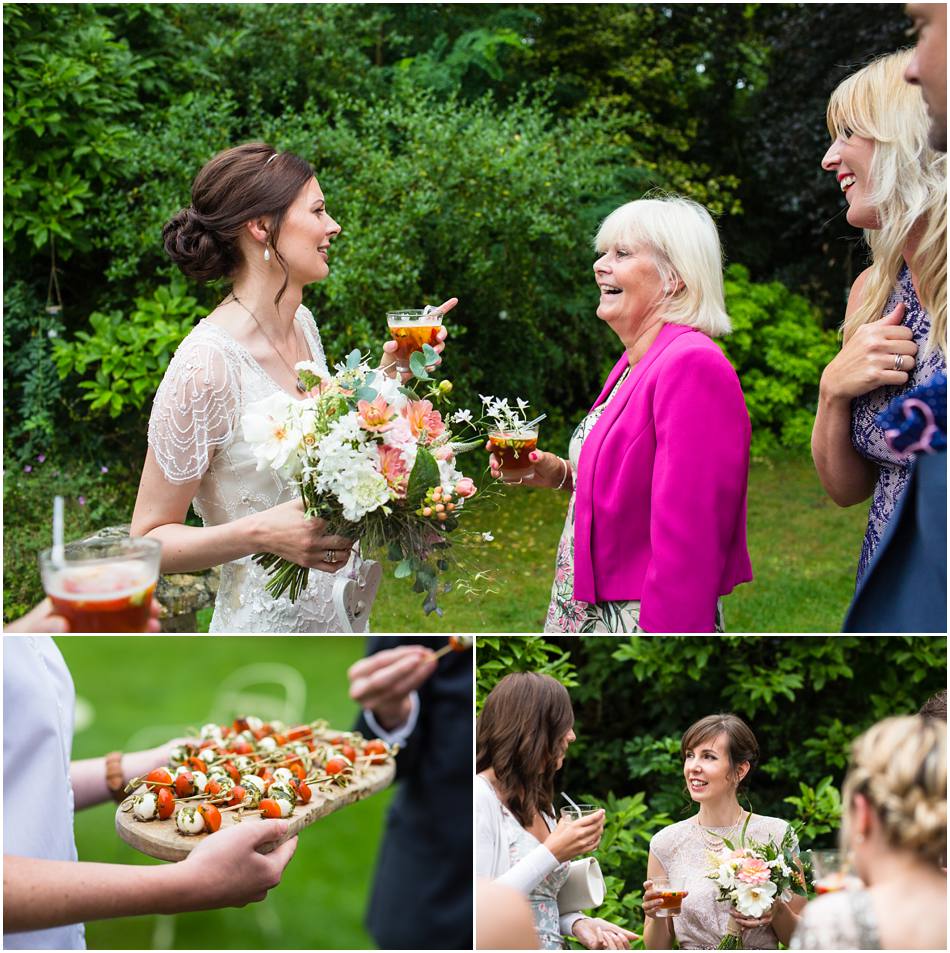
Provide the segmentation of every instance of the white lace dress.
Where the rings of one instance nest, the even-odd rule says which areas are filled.
[[[166,479],[174,485],[201,479],[192,505],[205,526],[218,526],[297,498],[298,490],[271,470],[258,471],[250,445],[244,441],[241,419],[245,407],[281,389],[241,344],[225,330],[203,319],[178,347],[156,394],[148,428],[148,442]],[[311,570],[307,587],[293,604],[286,595],[275,600],[265,589],[267,573],[248,556],[223,565],[210,631],[220,633],[276,633],[350,631],[333,605],[334,574]],[[327,366],[317,326],[310,311],[301,305],[295,316],[305,336],[313,361],[326,373]],[[359,557],[354,554],[343,572],[354,574]]]

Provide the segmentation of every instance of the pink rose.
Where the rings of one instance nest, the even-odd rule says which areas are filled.
[[[476,491],[476,487],[474,481],[470,478],[464,477],[455,484],[454,492],[459,496],[465,498],[471,497]]]

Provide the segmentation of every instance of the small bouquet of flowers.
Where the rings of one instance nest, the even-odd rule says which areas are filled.
[[[789,891],[806,897],[805,882],[795,855],[795,836],[790,826],[778,846],[771,838],[765,843],[747,840],[745,835],[751,815],[747,817],[741,832],[739,846],[734,846],[727,838],[722,838],[724,846],[731,852],[725,855],[708,852],[711,870],[705,875],[719,885],[718,901],[731,903],[743,917],[760,918],[770,909],[775,899],[787,896]],[[716,949],[743,949],[741,930],[731,919],[729,927]]]
[[[295,365],[308,396],[299,401],[281,391],[248,406],[242,419],[244,438],[251,444],[259,470],[272,469],[298,485],[308,517],[319,517],[329,524],[328,532],[359,539],[363,556],[379,553],[394,561],[396,578],[414,577],[416,591],[426,593],[425,612],[437,611],[438,575],[447,569],[448,535],[457,528],[465,503],[477,492],[475,482],[456,468],[456,454],[482,445],[484,439],[471,424],[471,412],[462,409],[445,420],[432,401],[445,401],[452,388],[449,381],[432,382],[428,375],[416,375],[430,386],[424,396],[378,370],[373,370],[358,349],[353,351],[331,376],[322,375],[316,365],[306,362]],[[270,572],[266,589],[276,598],[286,591],[293,602],[307,585],[309,570],[269,552],[252,557]],[[472,432],[464,440],[451,427],[460,423]]]

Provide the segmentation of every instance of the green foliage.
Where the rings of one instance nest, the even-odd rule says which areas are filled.
[[[512,672],[534,672],[551,676],[568,688],[576,687],[575,669],[569,659],[570,653],[561,651],[541,637],[522,637],[484,636],[477,639],[477,651],[478,667],[476,705],[480,712],[486,696],[503,676]]]
[[[836,830],[840,823],[842,808],[840,794],[833,782],[833,777],[829,775],[822,778],[814,788],[803,782],[799,782],[800,795],[791,795],[783,799],[785,803],[791,804],[795,808],[800,840],[809,843],[819,836]]]
[[[48,312],[33,289],[23,281],[15,281],[4,290],[3,327],[4,359],[4,429],[9,451],[14,458],[24,462],[47,450],[56,440],[61,408],[59,400],[61,387],[51,356],[53,342],[64,329],[58,314]]]
[[[733,332],[724,341],[723,348],[739,374],[752,423],[754,453],[761,454],[780,446],[796,450],[807,450],[817,405],[818,385],[823,368],[837,353],[836,335],[823,329],[820,312],[803,297],[793,293],[778,282],[758,283],[750,280],[748,269],[734,263],[727,268],[725,279],[726,308],[732,320]]]
[[[160,287],[149,297],[138,297],[128,315],[117,309],[106,313],[96,312],[89,316],[90,332],[80,330],[72,341],[57,340],[54,345],[54,360],[61,378],[74,374],[84,377],[94,372],[94,376],[79,383],[90,413],[107,413],[113,419],[142,409],[155,393],[175,349],[193,325],[200,313],[197,300],[188,294],[183,278],[174,277],[169,285]]]

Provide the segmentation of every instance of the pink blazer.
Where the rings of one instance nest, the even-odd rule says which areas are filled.
[[[753,577],[746,542],[746,514],[751,426],[737,375],[720,349],[707,335],[688,327],[668,323],[629,375],[584,442],[576,476],[574,598],[588,602],[640,600],[640,627],[649,632],[713,632],[717,598]],[[594,407],[605,400],[628,364],[625,354],[612,370]]]

